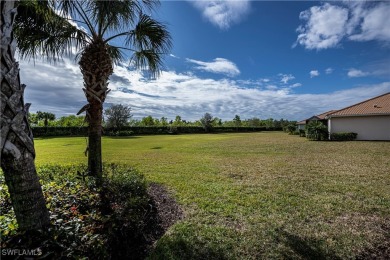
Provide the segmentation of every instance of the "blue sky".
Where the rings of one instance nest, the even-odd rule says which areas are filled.
[[[390,2],[377,2],[253,1],[164,1],[154,16],[167,24],[173,38],[173,47],[170,55],[165,58],[165,67],[159,79],[151,81],[143,77],[142,73],[129,68],[126,63],[117,66],[110,80],[111,91],[104,106],[120,103],[131,106],[134,117],[139,118],[148,115],[173,119],[177,114],[187,120],[197,120],[206,112],[225,120],[230,120],[237,114],[244,118],[254,117],[299,120],[333,109],[338,109],[390,91],[390,11]],[[82,77],[77,65],[72,58],[65,58],[62,62],[52,65],[39,60],[34,63],[21,60],[21,81],[27,84],[26,101],[32,103],[31,112],[42,110],[54,113],[58,116],[74,114],[86,103],[82,90]]]

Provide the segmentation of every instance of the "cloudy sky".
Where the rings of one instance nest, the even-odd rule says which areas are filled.
[[[104,107],[119,103],[131,106],[135,118],[151,115],[158,118],[163,116],[173,119],[177,114],[187,120],[197,120],[206,112],[225,120],[231,120],[237,113],[243,119],[252,117],[299,120],[333,109],[338,109],[390,91],[390,2],[371,2],[259,1],[163,1],[154,17],[166,23],[173,37],[173,47],[170,55],[165,56],[165,68],[158,80],[150,80],[124,63],[116,67],[109,84],[111,90]],[[86,102],[82,89],[82,76],[74,58],[64,58],[61,62],[50,64],[40,60],[33,62],[20,60],[21,80],[27,85],[25,101],[32,104],[30,111],[49,111],[59,116],[75,114]]]

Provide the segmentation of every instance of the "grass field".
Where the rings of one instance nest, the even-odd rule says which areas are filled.
[[[135,167],[151,181],[164,184],[172,193],[185,211],[185,219],[173,226],[159,242],[151,258],[178,259],[188,258],[223,259],[296,258],[307,259],[369,258],[376,254],[387,254],[390,244],[390,142],[315,142],[278,132],[259,133],[147,136],[103,139],[103,157],[106,162],[125,163]],[[37,155],[36,161],[38,166],[44,164],[67,164],[87,162],[83,152],[86,145],[86,138],[48,138],[35,140]]]

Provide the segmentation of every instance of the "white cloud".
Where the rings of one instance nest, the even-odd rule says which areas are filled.
[[[25,93],[25,103],[32,103],[30,110],[33,111],[45,111],[53,113],[57,115],[76,114],[87,102],[82,90],[83,86],[83,79],[79,68],[74,59],[65,58],[63,61],[59,61],[54,64],[49,64],[45,61],[39,60],[28,62],[24,60],[20,60],[20,66],[21,82],[27,85]]]
[[[295,79],[295,77],[291,74],[284,74],[280,73],[279,76],[281,77],[280,82],[283,82],[281,83],[287,84],[288,82],[289,81]]]
[[[330,74],[333,73],[334,69],[332,68],[327,68],[325,71],[326,74]]]
[[[294,88],[299,87],[303,85],[300,83],[296,83],[292,85],[289,87]]]
[[[325,49],[330,47],[334,47],[340,42],[344,35],[346,26],[348,19],[348,9],[327,3],[321,6],[313,6],[308,10],[301,12],[300,19],[307,22],[305,26],[300,26],[297,30],[300,34],[298,35],[297,42],[309,49]]]
[[[386,3],[380,3],[372,8],[368,9],[361,10],[360,6],[354,7],[354,15],[356,19],[360,18],[362,20],[360,24],[358,32],[349,36],[349,39],[359,41],[379,40],[386,41],[390,41],[390,21],[389,17],[390,11],[390,3],[388,2]]]
[[[116,66],[108,87],[112,89],[106,100],[105,105],[122,103],[130,106],[135,117],[138,118],[149,115],[156,117],[164,116],[173,119],[177,115],[181,115],[184,120],[198,120],[206,111],[224,120],[231,120],[235,114],[239,114],[242,118],[258,117],[263,118],[285,118],[293,120],[299,120],[332,109],[338,109],[390,91],[390,82],[384,82],[380,84],[363,86],[325,94],[295,94],[290,90],[292,86],[298,87],[298,82],[287,88],[271,82],[266,83],[265,87],[252,86],[242,87],[238,81],[227,79],[218,80],[198,77],[192,73],[177,73],[173,71],[163,71],[160,78],[151,81],[144,78],[140,72],[132,71],[122,66]],[[66,59],[54,66],[38,60],[34,64],[20,61],[21,73],[21,82],[27,84],[25,102],[32,103],[31,111],[35,112],[39,110],[51,112],[59,116],[74,114],[87,102],[82,91],[82,77],[77,64],[72,60]],[[261,80],[252,82],[257,85]],[[246,82],[250,84],[250,79]]]
[[[199,65],[195,68],[197,69],[209,72],[221,74],[224,74],[231,77],[236,76],[240,74],[240,70],[238,68],[235,63],[226,59],[222,58],[217,58],[215,59],[211,62],[197,61],[199,60],[189,59],[185,59],[189,62]]]
[[[194,6],[202,12],[203,16],[213,24],[221,29],[225,30],[229,29],[231,25],[241,22],[244,17],[250,12],[250,0],[240,0],[226,1],[216,0],[214,1],[190,1]]]
[[[319,71],[317,70],[313,70],[311,71],[310,72],[310,78],[316,77],[320,75]]]
[[[347,72],[348,77],[364,77],[369,75],[370,73],[362,71],[357,69],[351,68],[350,70],[349,68],[348,74]]]
[[[169,54],[170,57],[179,59],[179,57],[173,54]]]
[[[267,84],[266,89],[271,90],[278,90],[279,89],[278,86],[274,85],[268,85]]]
[[[305,22],[296,29],[299,34],[293,47],[299,44],[308,49],[315,49],[320,50],[339,46],[341,41],[345,39],[356,41],[363,41],[376,40],[384,42],[390,42],[390,19],[387,18],[390,11],[390,2],[374,2],[368,1],[369,3],[361,1],[353,2],[344,2],[340,5],[326,3],[320,6],[314,6],[300,13],[300,19]]]

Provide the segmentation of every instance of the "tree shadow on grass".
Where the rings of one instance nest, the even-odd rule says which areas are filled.
[[[334,252],[327,247],[323,241],[312,238],[303,238],[298,235],[292,234],[288,232],[278,228],[277,233],[277,242],[283,244],[290,249],[288,252],[283,253],[283,259],[293,259],[320,260],[327,259],[338,260],[342,259]]]
[[[157,246],[148,259],[158,260],[171,259],[175,259],[179,260],[184,259],[189,260],[193,259],[194,260],[202,259],[213,260],[222,260],[229,259],[225,254],[223,250],[219,248],[213,248],[204,244],[201,244],[196,241],[185,238],[178,235],[171,235],[163,237],[159,242]]]
[[[108,136],[104,135],[102,136],[106,139],[120,139],[118,140],[123,139],[138,139],[143,137],[139,136]]]

